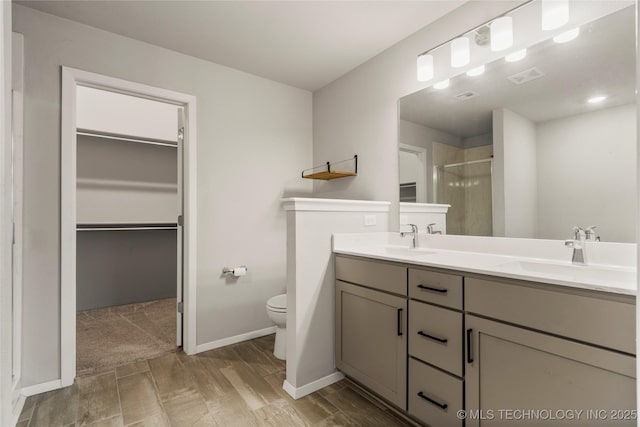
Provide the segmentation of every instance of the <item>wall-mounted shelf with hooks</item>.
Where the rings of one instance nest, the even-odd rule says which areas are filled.
[[[325,180],[330,180],[347,177],[357,176],[358,164],[358,156],[354,154],[354,157],[350,159],[346,159],[341,161],[332,163],[327,161],[326,164],[308,169],[302,171],[302,178]],[[346,163],[347,162],[354,162],[353,172],[332,170],[333,167],[338,164]],[[325,168],[325,170],[313,172],[321,168]],[[307,174],[305,176],[305,172],[312,172]]]

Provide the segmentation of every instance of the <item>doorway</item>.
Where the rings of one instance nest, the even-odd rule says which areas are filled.
[[[61,386],[71,385],[77,374],[90,373],[153,356],[181,345],[187,354],[195,354],[195,314],[193,280],[195,269],[195,97],[70,68],[63,67],[61,185],[61,272],[62,292],[61,315]]]

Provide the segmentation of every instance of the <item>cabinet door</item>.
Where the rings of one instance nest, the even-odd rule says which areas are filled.
[[[406,325],[407,302],[405,299],[359,286],[337,281],[336,286],[336,366],[343,372],[400,408],[406,411],[406,366],[407,362]]]
[[[528,426],[563,425],[604,426],[635,425],[634,412],[636,408],[635,377],[635,357],[505,324],[468,315],[465,316],[467,337],[465,342],[467,426]],[[622,417],[628,420],[613,420]]]

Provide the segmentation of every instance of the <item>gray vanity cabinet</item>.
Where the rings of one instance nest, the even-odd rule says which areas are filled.
[[[467,415],[466,426],[556,425],[577,425],[602,426],[635,425],[633,412],[636,408],[635,377],[635,358],[624,354],[466,314],[465,321],[469,334],[465,356],[466,362],[466,403]],[[532,419],[527,422],[515,421],[521,414],[507,410],[543,409],[552,411],[548,414],[556,419]],[[582,410],[579,416],[572,411],[574,419],[558,420],[558,416],[565,416],[567,410]],[[628,419],[614,422],[615,417]],[[540,417],[544,418],[546,413],[541,413]]]
[[[406,389],[407,343],[406,338],[407,300],[403,297],[343,282],[336,281],[336,366],[343,372],[400,408],[406,411]]]
[[[636,425],[635,297],[486,275],[344,256],[336,256],[336,360],[338,369],[388,401],[422,424],[435,427],[581,425],[585,426]],[[458,413],[466,410],[467,419],[463,421]]]

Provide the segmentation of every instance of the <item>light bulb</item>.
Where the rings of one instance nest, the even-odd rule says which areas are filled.
[[[512,19],[513,18],[506,16],[495,19],[490,25],[490,29],[491,47],[492,51],[501,51],[507,49],[512,46],[513,42]]]
[[[469,70],[466,73],[468,76],[473,77],[481,75],[485,72],[485,66],[483,65],[480,66]]]
[[[466,37],[461,37],[454,39],[451,43],[451,66],[455,68],[463,67],[468,64],[470,60],[470,56],[469,39]]]
[[[562,33],[554,37],[553,38],[554,42],[559,43],[565,43],[573,40],[578,36],[580,32],[580,28],[578,27],[571,30]]]
[[[424,54],[417,57],[417,80],[422,82],[427,81],[432,79],[434,75],[433,56],[428,54]]]
[[[444,89],[448,88],[450,84],[450,80],[448,79],[446,79],[435,84],[432,86],[436,89]]]
[[[542,14],[541,23],[542,29],[547,31],[556,29],[561,27],[567,23],[569,19],[569,4],[568,0],[542,0],[541,4]]]
[[[505,60],[508,62],[516,62],[521,60],[525,58],[527,54],[527,49],[522,49],[517,51],[516,51],[509,54],[505,56]]]

